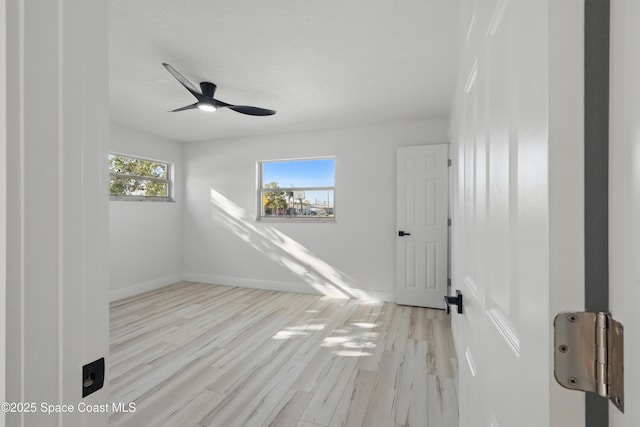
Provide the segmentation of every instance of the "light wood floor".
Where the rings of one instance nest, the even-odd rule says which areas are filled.
[[[111,304],[110,401],[136,404],[136,412],[111,414],[111,426],[275,426],[298,427],[339,426],[394,427],[399,426],[446,427],[458,425],[456,378],[457,363],[452,343],[449,319],[443,311],[353,300],[333,300],[317,296],[183,282]]]

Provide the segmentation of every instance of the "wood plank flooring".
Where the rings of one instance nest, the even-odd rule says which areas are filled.
[[[136,403],[136,412],[110,414],[110,426],[220,426],[335,427],[339,426],[394,427],[400,426],[447,427],[458,425],[456,382],[457,366],[448,317],[443,311],[381,303],[333,299],[318,296],[228,287],[188,282],[182,282],[158,290],[112,303],[109,369],[111,402]]]

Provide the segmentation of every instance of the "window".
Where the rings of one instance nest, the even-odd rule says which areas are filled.
[[[171,201],[171,164],[164,162],[116,154],[109,154],[109,164],[110,180],[109,189],[110,195],[113,200],[150,200]]]
[[[312,220],[335,219],[335,158],[316,158],[278,161],[263,161],[258,163],[259,185],[258,200],[259,212],[258,217],[264,219],[281,219]]]

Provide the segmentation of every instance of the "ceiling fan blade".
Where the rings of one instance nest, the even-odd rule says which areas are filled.
[[[196,87],[176,70],[170,65],[166,63],[161,64],[190,92],[194,96],[199,100],[203,96]]]
[[[198,108],[198,103],[199,105],[198,101],[197,103],[176,109],[168,111],[171,112],[177,112],[191,109],[195,109]]]
[[[227,107],[237,112],[244,114],[256,116],[265,116],[272,115],[276,113],[276,111],[268,109],[261,108],[250,106],[227,105]]]

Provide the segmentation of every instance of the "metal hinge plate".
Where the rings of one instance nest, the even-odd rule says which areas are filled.
[[[565,388],[581,391],[595,392],[601,396],[609,398],[620,411],[624,413],[623,341],[624,331],[622,324],[614,320],[609,313],[572,312],[558,314],[554,321],[554,372],[557,382]]]
[[[448,159],[448,165],[449,167],[452,166],[452,159]]]

